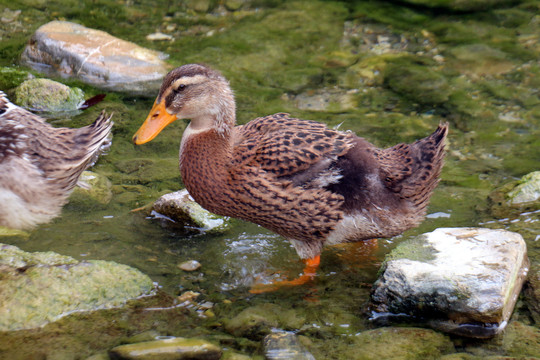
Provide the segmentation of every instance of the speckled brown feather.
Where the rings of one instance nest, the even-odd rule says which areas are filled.
[[[323,245],[351,241],[393,236],[417,225],[423,218],[430,195],[437,184],[443,162],[444,142],[448,129],[447,123],[442,125],[430,136],[411,144],[400,144],[387,149],[380,149],[352,133],[330,129],[320,123],[292,118],[287,114],[281,113],[255,119],[245,125],[235,126],[234,99],[226,79],[217,72],[205,66],[190,64],[172,71],[165,79],[157,100],[164,99],[167,113],[192,120],[184,134],[180,150],[180,168],[185,186],[196,201],[209,211],[254,222],[288,238],[302,258],[310,258],[319,254]]]
[[[77,129],[55,128],[40,117],[10,103],[4,93],[0,92],[0,198],[11,203],[13,207],[5,206],[0,212],[0,225],[18,228],[30,228],[57,216],[72,190],[75,186],[81,173],[96,160],[101,148],[108,142],[107,138],[111,130],[112,124],[109,117],[103,111],[93,124]]]

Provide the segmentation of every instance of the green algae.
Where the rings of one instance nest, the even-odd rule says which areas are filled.
[[[428,262],[435,259],[438,251],[429,244],[425,235],[421,235],[402,242],[386,256],[382,265],[379,271],[379,273],[385,272],[386,264],[389,262],[402,259],[407,259],[413,261],[424,262]]]

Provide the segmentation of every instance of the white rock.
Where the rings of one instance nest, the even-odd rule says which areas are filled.
[[[401,315],[409,315],[422,320],[439,329],[465,336],[478,337],[489,337],[503,330],[512,312],[528,270],[528,262],[526,245],[521,235],[508,231],[477,228],[441,228],[401,244],[389,255],[382,274],[374,285],[372,293],[372,307],[375,317],[389,317]]]

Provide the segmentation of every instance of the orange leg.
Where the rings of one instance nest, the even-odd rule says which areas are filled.
[[[313,258],[307,259],[305,261],[305,267],[303,272],[298,278],[291,280],[284,280],[278,281],[268,284],[254,284],[250,290],[250,293],[257,294],[274,291],[286,286],[293,286],[302,285],[312,280],[316,276],[316,272],[318,267],[320,263],[320,255],[318,255]]]

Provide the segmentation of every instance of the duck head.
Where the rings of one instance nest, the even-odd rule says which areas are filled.
[[[133,142],[138,145],[151,141],[155,137],[168,125],[177,119],[191,119],[188,127],[190,132],[200,132],[213,129],[223,135],[228,134],[235,124],[235,105],[234,96],[227,80],[218,72],[203,65],[197,64],[188,64],[175,69],[168,73],[164,80],[159,93],[149,114],[143,124],[133,137]]]

